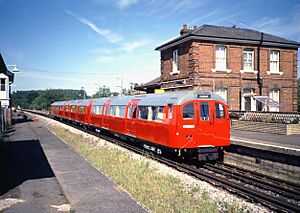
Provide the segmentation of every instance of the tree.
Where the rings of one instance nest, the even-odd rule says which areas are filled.
[[[112,94],[109,87],[106,87],[105,85],[103,86],[98,88],[98,90],[93,96],[93,98],[110,97]]]
[[[39,90],[33,91],[35,90],[27,91],[18,91],[13,93],[12,96],[12,105],[17,106],[19,106],[24,109],[44,109],[49,110],[50,108],[51,103],[58,101],[81,99],[85,96],[84,95],[88,98],[85,91],[83,90],[61,89],[49,89],[45,90]]]
[[[130,88],[128,89],[124,88],[122,91],[122,94],[125,95],[132,95],[135,90],[134,88],[138,86],[138,83],[135,83],[131,82],[130,84]]]

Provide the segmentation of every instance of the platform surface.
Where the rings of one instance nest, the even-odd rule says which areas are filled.
[[[256,132],[245,131],[233,129],[231,129],[231,144],[246,145],[248,144],[253,147],[257,146],[257,148],[262,149],[272,149],[272,151],[278,151],[284,153],[291,154],[300,155],[300,135],[280,135],[264,133]]]
[[[95,168],[88,162],[62,141],[54,135],[39,121],[16,123],[15,130],[8,138],[9,141],[16,141],[16,137],[23,141],[30,141],[35,145],[40,147],[45,157],[44,162],[47,168],[46,174],[43,174],[34,178],[36,179],[50,177],[54,182],[56,192],[62,196],[58,203],[60,204],[68,201],[75,212],[146,212],[128,193],[124,191]],[[40,212],[40,209],[33,209],[33,212]],[[31,157],[35,157],[34,153]],[[19,171],[17,167],[15,171]]]

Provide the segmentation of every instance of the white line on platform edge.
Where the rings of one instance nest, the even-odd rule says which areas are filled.
[[[271,144],[268,144],[256,142],[245,140],[234,138],[231,137],[230,140],[243,142],[252,144],[263,145],[271,147],[284,149],[296,151],[300,152],[300,149],[287,147],[280,146]]]

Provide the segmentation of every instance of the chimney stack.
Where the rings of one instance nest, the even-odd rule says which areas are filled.
[[[188,33],[191,31],[187,28],[187,24],[184,24],[182,29],[180,31],[180,35],[183,35]]]

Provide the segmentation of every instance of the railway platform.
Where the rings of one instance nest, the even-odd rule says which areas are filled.
[[[265,133],[245,131],[233,129],[231,129],[231,144],[228,150],[228,152],[233,154],[239,157],[231,159],[231,161],[236,162],[238,158],[240,162],[251,164],[250,166],[254,168],[263,167],[263,166],[272,170],[280,172],[282,169],[291,173],[288,174],[295,174],[299,172],[300,164],[300,135],[278,135]]]
[[[244,146],[257,149],[269,151],[285,154],[291,155],[300,156],[300,135],[278,135],[265,133],[245,131],[233,129],[231,129],[231,144],[237,145]]]
[[[28,121],[20,122],[14,125],[14,129],[7,135],[5,140],[1,142],[1,148],[10,144],[9,152],[15,152],[16,156],[22,154],[23,149],[14,151],[15,146],[11,144],[21,144],[20,146],[24,147],[30,142],[33,147],[38,146],[39,154],[43,157],[43,161],[36,157],[37,153],[32,151],[26,152],[26,158],[31,168],[29,172],[27,168],[22,168],[24,163],[21,158],[14,166],[14,168],[10,168],[11,172],[16,174],[17,177],[0,178],[0,185],[6,184],[8,187],[2,190],[2,194],[0,194],[0,212],[1,210],[1,202],[6,198],[17,198],[22,201],[16,204],[13,204],[3,212],[17,212],[26,209],[28,210],[24,212],[56,212],[50,204],[58,204],[54,206],[70,203],[71,211],[80,212],[145,212],[145,210],[126,192],[121,189],[113,182],[89,163],[61,140],[50,132],[39,120],[32,121]],[[31,184],[24,192],[24,187],[13,193],[14,189],[26,182],[31,181],[31,179],[38,180],[39,185]],[[41,187],[46,180],[51,182]],[[2,170],[1,176],[8,174]],[[29,196],[31,200],[31,205],[28,204]],[[38,198],[32,197],[31,194],[35,194]],[[27,172],[33,173],[28,177]],[[0,149],[0,158],[1,152],[6,150]],[[26,177],[19,180],[20,176]],[[12,178],[18,179],[12,182]],[[40,192],[35,191],[41,188]],[[43,201],[42,205],[38,204]],[[48,186],[52,187],[50,190]],[[10,178],[10,181],[6,180]]]

